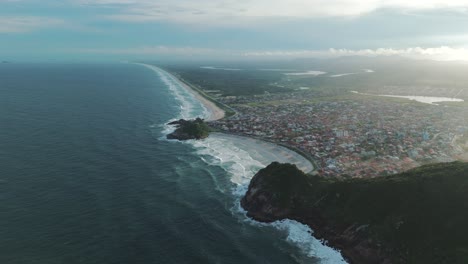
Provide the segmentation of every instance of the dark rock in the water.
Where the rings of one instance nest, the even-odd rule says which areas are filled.
[[[173,121],[168,123],[168,125],[179,125],[185,123],[183,122],[187,122],[187,121],[183,119],[178,119],[180,120]]]
[[[167,135],[167,139],[187,140],[192,139],[202,139],[208,137],[209,133],[210,133],[210,129],[206,123],[201,118],[197,118],[193,120],[186,120],[182,119],[168,123],[169,125],[173,125],[177,127],[175,131]]]
[[[249,216],[259,221],[269,222],[286,218],[296,220],[311,227],[316,238],[326,240],[327,244],[340,250],[349,263],[468,263],[468,198],[468,163],[459,162],[442,164],[428,165],[397,175],[371,179],[336,180],[306,175],[293,165],[274,162],[257,173],[252,179],[247,192],[241,201],[242,207],[247,210]]]

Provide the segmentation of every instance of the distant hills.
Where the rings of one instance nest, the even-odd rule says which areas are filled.
[[[275,162],[258,172],[251,181],[249,189],[241,203],[251,217],[258,220],[268,222],[285,218],[294,219],[310,226],[314,231],[314,236],[327,240],[330,246],[338,248],[350,263],[468,263],[468,163],[459,162],[428,165],[397,175],[370,179],[353,179],[341,181],[306,175],[292,164],[281,164]]]

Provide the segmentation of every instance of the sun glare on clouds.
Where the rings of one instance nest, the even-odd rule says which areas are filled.
[[[158,1],[142,0],[138,1],[132,0],[84,0],[79,2],[83,4],[104,5],[124,5],[120,13],[111,16],[111,18],[135,22],[153,20],[166,20],[180,22],[198,22],[202,23],[221,18],[229,18],[237,20],[248,19],[259,19],[284,17],[291,18],[299,18],[353,16],[359,16],[380,9],[387,8],[407,10],[452,9],[459,11],[465,11],[468,7],[468,0],[416,0],[410,1],[396,0],[392,1],[372,0],[290,0],[286,1],[278,0],[246,0],[238,1],[226,0],[216,1],[200,0],[196,1],[188,0],[162,0]]]

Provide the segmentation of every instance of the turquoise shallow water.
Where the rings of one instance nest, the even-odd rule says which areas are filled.
[[[241,161],[232,156],[232,146],[226,142],[221,146],[211,142],[181,143],[164,140],[164,134],[171,129],[164,125],[169,119],[206,115],[206,110],[164,72],[158,73],[139,65],[126,64],[106,65],[35,65],[0,64],[0,263],[42,263],[46,264],[57,263],[336,263],[337,253],[316,243],[301,225],[287,222],[263,225],[248,220],[238,206],[238,200],[245,186],[232,180],[243,171],[242,176],[248,177],[265,162],[252,159]],[[226,157],[223,162],[218,161],[221,156]]]

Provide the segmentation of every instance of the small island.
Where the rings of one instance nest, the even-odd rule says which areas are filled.
[[[167,139],[187,140],[194,139],[202,139],[208,137],[211,130],[209,126],[205,123],[203,119],[197,118],[193,120],[187,120],[181,119],[167,124],[176,126],[176,130],[173,132],[167,135]]]
[[[395,175],[370,179],[360,179],[338,180],[304,174],[294,165],[274,162],[261,170],[252,178],[248,190],[241,203],[248,216],[263,222],[270,222],[287,218],[296,220],[311,227],[316,238],[325,240],[329,246],[339,249],[349,263],[468,263],[468,172],[468,163],[457,162],[428,165]]]

